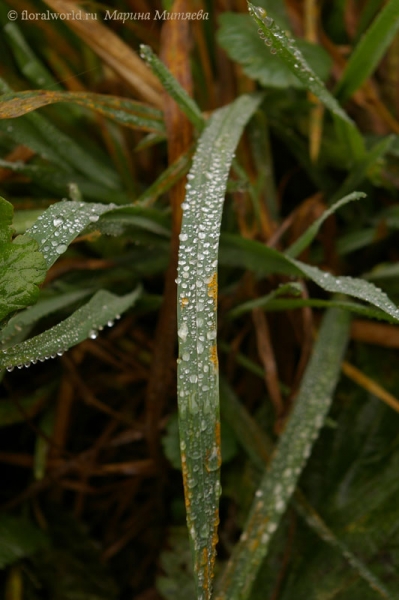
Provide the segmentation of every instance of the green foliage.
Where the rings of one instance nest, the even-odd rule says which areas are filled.
[[[0,517],[0,568],[3,569],[7,566],[16,562],[21,559],[36,553],[48,544],[48,538],[39,528],[35,526],[27,519],[15,517],[3,513]]]
[[[309,2],[262,0],[246,14],[223,12],[220,3],[204,2],[205,18],[168,17],[165,23],[130,16],[127,22],[106,18],[107,6],[85,7],[99,16],[94,23],[9,18],[10,6],[0,0],[2,70],[0,82],[0,193],[0,242],[0,408],[1,448],[2,504],[21,512],[3,512],[0,524],[1,595],[20,600],[114,600],[158,594],[165,598],[369,600],[395,598],[398,585],[398,418],[374,396],[367,379],[358,381],[370,392],[339,376],[353,316],[386,322],[354,325],[347,359],[392,394],[399,388],[395,351],[381,349],[382,344],[397,346],[399,287],[397,282],[398,182],[397,46],[398,1],[351,3],[335,0],[313,13]],[[177,80],[159,58],[178,35],[187,35],[188,24],[193,45],[167,53]],[[167,103],[171,98],[192,124],[172,121]],[[173,3],[153,0],[151,8],[173,10]],[[188,529],[183,526],[182,468]],[[365,339],[381,346],[376,348],[356,341],[360,329]],[[55,362],[16,371],[53,356]],[[150,88],[155,107],[134,98],[145,98]],[[48,6],[32,0],[27,12]],[[177,277],[177,325],[175,329],[175,287]],[[19,16],[26,3],[14,0]],[[194,97],[186,93],[193,79]]]
[[[37,242],[27,235],[19,236],[12,241],[12,228],[13,206],[0,197],[0,308],[0,322],[8,315],[33,303],[37,300],[39,293],[38,285],[43,281],[46,272],[44,259],[39,249]]]

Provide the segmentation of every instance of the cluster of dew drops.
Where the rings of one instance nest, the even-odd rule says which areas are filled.
[[[210,369],[205,351],[214,341],[216,337],[216,320],[214,308],[214,299],[207,294],[207,286],[215,274],[217,266],[217,255],[219,232],[219,207],[223,200],[217,187],[213,182],[218,181],[221,168],[221,159],[216,156],[205,176],[207,183],[207,192],[205,201],[200,199],[191,184],[195,176],[192,172],[187,175],[186,198],[182,205],[182,209],[185,214],[187,226],[180,236],[180,246],[178,276],[176,282],[180,287],[180,302],[184,303],[178,335],[181,342],[185,345],[180,358],[187,366],[181,370],[179,377],[182,381],[188,376],[189,382],[193,384],[199,381],[203,392],[209,391],[207,379]],[[199,357],[198,368],[194,374],[189,361],[193,358],[193,344]],[[181,386],[179,393],[180,397],[186,395],[186,390]],[[200,152],[202,142],[197,146]],[[209,329],[205,334],[204,328]],[[193,334],[198,330],[198,335]]]
[[[88,220],[90,225],[99,221],[98,206],[93,206],[91,209],[92,214],[87,217],[87,213],[82,209],[87,209],[87,204],[83,202],[74,202],[77,211],[72,223],[69,215],[67,219],[60,215],[53,216],[52,224],[39,222],[46,218],[45,214],[40,215],[37,220],[38,222],[33,225],[28,232],[34,236],[38,240],[41,245],[41,251],[46,259],[54,253],[60,255],[67,251],[67,245],[61,242],[58,238],[64,234],[70,236],[71,231],[79,232],[85,228]],[[45,238],[48,228],[54,238],[51,241]],[[106,210],[116,208],[116,204],[110,204],[106,206]],[[65,198],[63,200],[71,204],[73,203]],[[38,239],[43,235],[42,239]]]

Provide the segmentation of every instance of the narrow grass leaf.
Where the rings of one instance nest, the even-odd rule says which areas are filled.
[[[384,54],[394,39],[399,29],[399,0],[390,0],[380,11],[371,25],[361,39],[350,58],[336,89],[335,93],[341,102],[345,102],[364,82],[374,71],[377,67]]]
[[[273,445],[271,441],[242,404],[226,381],[222,378],[220,383],[221,399],[221,415],[231,427],[240,443],[250,459],[258,468],[267,465],[273,452]],[[293,494],[293,505],[297,513],[301,515],[318,537],[337,550],[349,564],[367,584],[383,598],[389,599],[393,598],[385,586],[351,550],[337,537],[311,505],[298,487]]]
[[[140,56],[148,65],[159,79],[165,89],[168,93],[177,103],[182,111],[197,129],[201,131],[204,126],[205,120],[200,110],[194,100],[190,97],[186,91],[173,76],[167,68],[155,54],[149,46],[142,44],[140,48]]]
[[[1,351],[0,352],[0,368],[6,368],[9,372],[15,367],[21,368],[30,366],[38,361],[42,362],[48,359],[59,356],[72,347],[88,338],[95,339],[98,335],[99,331],[106,326],[113,326],[115,319],[120,319],[120,315],[133,305],[141,293],[141,287],[131,293],[120,297],[102,289],[94,295],[92,299],[59,324],[32,338]]]
[[[335,204],[325,211],[315,222],[311,224],[305,232],[286,250],[285,254],[293,258],[299,255],[303,250],[309,246],[316,236],[325,220],[332,215],[342,206],[352,201],[366,197],[366,194],[359,192],[353,192],[335,203]]]
[[[399,310],[383,291],[363,279],[346,276],[335,276],[318,268],[284,255],[276,250],[265,246],[259,242],[253,240],[245,239],[240,236],[232,234],[222,234],[221,239],[221,250],[219,260],[221,264],[233,266],[240,266],[263,275],[275,273],[309,278],[326,291],[333,293],[348,295],[368,303],[384,312],[395,322],[399,322]]]
[[[0,114],[0,119],[7,119],[19,117],[44,106],[60,102],[73,103],[95,111],[111,119],[120,124],[131,128],[155,133],[162,136],[165,132],[165,128],[161,111],[139,102],[124,98],[108,95],[84,92],[69,92],[38,90],[32,90],[1,95]]]
[[[277,288],[271,291],[270,293],[263,297],[248,301],[229,311],[227,318],[234,319],[256,308],[265,308],[275,299],[282,295],[297,296],[301,294],[302,287],[300,283],[294,282],[290,283],[282,284]]]
[[[0,344],[5,347],[11,345],[16,336],[19,337],[24,332],[28,332],[33,324],[37,323],[41,319],[46,316],[74,304],[93,292],[88,289],[82,289],[58,295],[53,298],[43,300],[19,313],[10,319],[7,324],[0,332]]]
[[[313,353],[305,373],[294,407],[279,441],[271,463],[262,480],[254,500],[244,531],[222,576],[216,600],[245,600],[249,598],[252,586],[261,563],[267,552],[270,541],[286,509],[304,467],[330,407],[333,395],[340,373],[341,363],[349,336],[350,320],[348,313],[335,309],[330,309],[325,315]]]
[[[292,310],[299,309],[304,307],[321,308],[327,308],[334,307],[349,311],[355,314],[368,318],[376,319],[397,325],[398,321],[383,311],[354,302],[335,300],[328,300],[309,298],[283,298],[279,299],[270,296],[272,293],[265,296],[244,303],[231,310],[228,314],[228,318],[234,319],[246,313],[250,312],[255,308],[264,308],[269,312]],[[293,289],[291,293],[295,293]]]
[[[42,214],[31,228],[27,230],[27,235],[37,241],[40,250],[43,254],[48,268],[50,268],[60,255],[66,251],[69,244],[87,227],[92,224],[97,222],[102,214],[117,207],[111,204],[107,205],[105,204],[68,201],[65,200],[52,205]]]
[[[304,85],[277,54],[268,59],[265,55],[265,47],[261,38],[255,36],[252,19],[248,15],[225,12],[221,14],[219,18],[220,27],[217,33],[217,39],[230,58],[242,66],[245,73],[249,77],[258,81],[263,86],[270,88],[283,89],[289,87],[302,89]],[[331,67],[331,60],[327,52],[321,47],[303,40],[296,40],[296,44],[310,66],[322,81],[327,80]]]
[[[218,518],[220,453],[219,390],[216,338],[217,278],[217,254],[222,211],[228,176],[235,149],[245,125],[261,101],[261,95],[245,96],[239,98],[232,104],[214,113],[200,139],[191,170],[188,176],[187,193],[183,207],[183,220],[180,238],[178,275],[178,331],[179,343],[178,390],[180,441],[188,525],[193,551],[198,600],[210,599],[217,537]]]
[[[307,90],[311,92],[334,114],[338,117],[347,122],[353,124],[351,120],[346,113],[327,89],[321,80],[310,67],[292,38],[288,37],[284,31],[269,17],[264,9],[255,6],[248,1],[249,12],[258,26],[261,36],[266,43],[270,43],[270,50],[272,54],[277,54],[294,75],[302,82]]]

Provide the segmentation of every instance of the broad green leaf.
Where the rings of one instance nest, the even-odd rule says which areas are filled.
[[[339,377],[342,359],[349,336],[350,319],[347,313],[336,309],[330,309],[324,317],[311,359],[308,365],[293,409],[278,443],[271,462],[262,479],[249,514],[244,531],[221,578],[219,587],[215,596],[216,600],[245,600],[250,597],[250,592],[260,565],[267,552],[270,541],[286,509],[304,467],[330,407],[334,391]]]
[[[10,372],[15,367],[21,368],[61,355],[66,351],[80,342],[88,338],[96,339],[100,330],[107,326],[112,326],[115,320],[120,318],[120,315],[133,305],[141,293],[142,289],[138,288],[131,293],[121,297],[116,296],[107,291],[103,290],[96,293],[91,300],[62,322],[40,334],[28,340],[15,345],[4,350],[0,351],[0,368],[7,368]]]
[[[188,176],[187,193],[183,206],[183,219],[180,239],[178,277],[178,332],[179,340],[178,395],[181,455],[187,514],[187,522],[194,555],[194,567],[198,599],[209,599],[211,594],[215,548],[217,540],[220,460],[220,434],[216,315],[217,297],[217,254],[222,211],[228,176],[234,152],[245,125],[261,101],[261,95],[250,96],[246,95],[239,98],[232,104],[215,112],[210,119],[199,141],[192,168]]]
[[[30,556],[48,545],[48,538],[42,531],[31,522],[24,518],[14,517],[4,513],[0,515],[0,568],[3,569],[7,566],[12,564],[23,558]]]
[[[352,201],[366,197],[366,194],[359,192],[353,192],[335,203],[335,204],[328,209],[313,223],[308,228],[285,252],[286,255],[294,258],[300,254],[305,248],[309,246],[316,236],[325,220],[332,215],[342,206]]]
[[[32,304],[36,301],[39,294],[38,286],[44,279],[46,272],[46,266],[44,258],[39,249],[37,242],[26,235],[19,236],[12,241],[12,228],[13,210],[12,205],[0,197],[0,322],[9,314]]]
[[[256,7],[248,1],[249,12],[258,26],[261,36],[270,47],[271,54],[277,54],[294,75],[302,82],[306,89],[310,91],[335,115],[343,120],[353,125],[351,120],[335,99],[327,89],[321,80],[309,65],[301,52],[292,38],[288,37],[284,31],[268,16],[263,8]],[[265,51],[265,60],[266,58],[266,49]]]
[[[339,294],[344,294],[368,303],[379,309],[391,318],[392,322],[399,322],[399,311],[387,295],[378,288],[363,279],[346,276],[336,276],[300,261],[291,258],[254,240],[249,240],[233,234],[222,234],[221,239],[221,250],[219,259],[221,264],[233,266],[240,266],[264,275],[275,273],[309,278],[326,291]]]
[[[165,89],[168,93],[177,103],[182,111],[192,123],[200,132],[203,129],[205,121],[200,110],[194,100],[190,97],[186,91],[174,77],[167,68],[154,53],[150,47],[143,44],[140,47],[140,56],[148,65],[159,79]]]
[[[164,134],[165,130],[161,112],[156,109],[139,102],[124,98],[108,95],[84,92],[67,92],[40,90],[32,90],[5,94],[1,96],[0,111],[0,119],[9,119],[19,117],[44,106],[60,102],[73,103],[95,111],[113,120],[122,125],[135,129],[153,132],[159,135]]]
[[[355,92],[374,71],[378,65],[384,54],[392,42],[399,29],[399,0],[389,0],[381,10],[356,47],[348,62],[335,91],[337,97],[344,103]]]
[[[298,78],[278,55],[269,57],[265,51],[265,46],[262,40],[254,34],[253,20],[247,15],[232,13],[222,13],[219,18],[220,26],[217,35],[219,43],[231,59],[240,64],[245,72],[249,77],[258,81],[262,86],[276,88],[285,88],[290,86],[296,88],[303,88],[304,84]],[[331,60],[326,52],[321,47],[299,39],[296,43],[306,60],[321,80],[327,79],[331,66]]]
[[[157,577],[156,586],[163,599],[168,600],[187,600],[195,597],[195,588],[193,578],[190,548],[190,544],[186,529],[181,527],[175,527],[171,529],[167,544],[168,548],[161,553],[160,560],[163,575]]]

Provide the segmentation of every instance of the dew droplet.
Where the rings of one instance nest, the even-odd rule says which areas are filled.
[[[56,251],[58,254],[62,254],[62,253],[66,252],[67,248],[68,247],[64,244],[61,244],[57,246]]]
[[[98,332],[94,330],[91,330],[89,333],[89,338],[94,340],[95,339],[98,337]]]

